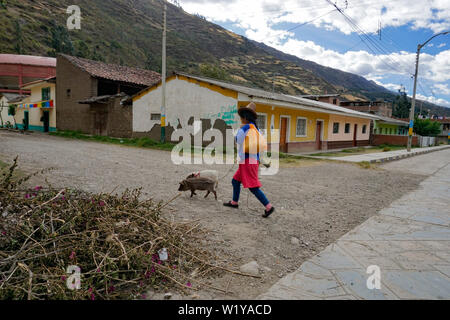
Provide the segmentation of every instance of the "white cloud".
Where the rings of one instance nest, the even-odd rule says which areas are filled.
[[[376,54],[361,50],[342,53],[322,47],[311,41],[304,41],[294,38],[294,33],[279,28],[281,23],[310,24],[328,30],[338,30],[346,35],[351,34],[354,30],[340,13],[333,11],[333,7],[325,1],[307,0],[248,0],[244,1],[232,0],[180,0],[182,6],[187,12],[200,14],[213,21],[231,23],[244,30],[246,36],[252,40],[263,42],[284,52],[327,66],[360,75],[373,80],[380,81],[388,75],[396,75],[408,79],[414,72],[416,54],[404,51],[387,54]],[[408,26],[414,29],[424,28],[436,32],[450,29],[450,0],[440,0],[415,1],[407,0],[347,0],[334,0],[340,8],[348,7],[343,11],[365,31],[369,33],[377,33],[380,20],[383,28],[390,27]],[[445,50],[435,55],[422,52],[420,58],[419,80],[422,79],[437,83],[450,81],[450,50]],[[398,85],[388,83],[387,88],[398,90]],[[438,48],[444,47],[446,43],[441,43]],[[429,96],[427,102],[431,99],[440,100]]]
[[[323,65],[364,76],[370,79],[380,79],[389,74],[408,76],[414,73],[416,54],[407,52],[395,52],[388,55],[374,55],[365,51],[349,51],[342,53],[322,47],[311,41],[305,41],[290,39],[283,44],[274,46],[280,50],[295,55],[303,59],[310,60]],[[421,53],[420,60],[419,77],[436,82],[444,82],[450,80],[450,50],[445,50],[434,56],[426,53]]]
[[[450,97],[450,88],[448,84],[440,83],[436,84],[433,85],[433,86],[438,94],[449,95]]]
[[[375,82],[379,85],[384,87],[392,91],[396,92],[401,89],[399,84],[389,83],[383,83],[377,80],[373,79],[369,79],[369,80],[373,80]]]
[[[442,43],[438,45],[437,48],[441,48],[446,46],[446,43]]]
[[[319,2],[315,0],[248,0],[244,1],[230,0],[218,0],[214,1],[198,0],[180,0],[182,7],[189,12],[198,13],[210,19],[220,22],[232,22],[248,30],[247,36],[253,36],[253,40],[262,41],[274,36],[267,30],[278,23],[286,22],[297,23],[304,23],[319,18],[311,23],[315,26],[338,30],[346,34],[351,34],[354,30],[342,15],[335,11],[331,14],[324,15],[334,8],[324,0]],[[437,32],[446,30],[450,28],[450,1],[444,0],[413,1],[409,0],[368,0],[354,1],[337,0],[337,5],[364,30],[370,33],[377,33],[380,20],[383,27],[395,27],[409,25],[414,29],[424,28]]]
[[[427,96],[420,94],[416,94],[417,99],[423,100],[434,104],[443,106],[450,107],[450,102],[441,98],[439,98],[431,96]]]

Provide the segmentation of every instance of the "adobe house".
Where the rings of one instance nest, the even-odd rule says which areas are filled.
[[[160,74],[152,71],[105,63],[61,54],[57,58],[57,86],[56,95],[58,102],[58,107],[56,119],[58,130],[80,131],[87,134],[127,138],[132,136],[132,106],[123,105],[122,102],[126,96],[131,96],[160,81]]]
[[[204,129],[214,128],[222,131],[229,128],[237,130],[240,126],[240,121],[237,112],[239,108],[253,101],[257,106],[258,120],[257,125],[265,134],[274,129],[280,131],[279,141],[270,141],[271,137],[267,137],[270,144],[279,144],[281,151],[290,153],[369,145],[371,120],[376,119],[374,115],[358,112],[335,105],[294,96],[280,94],[183,73],[175,73],[167,79],[166,109],[167,129],[167,137],[171,137],[173,130],[190,126],[194,120],[202,121]],[[133,137],[147,136],[158,141],[160,137],[161,113],[161,81],[132,97],[133,111]]]

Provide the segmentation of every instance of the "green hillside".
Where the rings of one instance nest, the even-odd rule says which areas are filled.
[[[53,56],[60,52],[107,62],[150,69],[160,72],[163,0],[0,0],[0,15],[2,19],[0,26],[0,52],[36,55]],[[268,90],[272,90],[274,86],[276,91],[296,95],[340,92],[360,97],[391,97],[393,93],[359,76],[324,67],[283,53],[235,34],[201,18],[187,13],[174,5],[168,4],[168,32],[167,36],[168,72],[176,70],[218,78]],[[81,8],[82,18],[81,30],[66,31],[66,21],[69,16],[66,12],[67,6],[76,4]]]

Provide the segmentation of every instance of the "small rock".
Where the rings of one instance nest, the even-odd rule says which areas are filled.
[[[291,240],[291,244],[295,245],[299,245],[300,244],[300,240],[298,238],[294,237],[292,237]]]
[[[256,261],[252,261],[252,262],[246,264],[240,267],[240,271],[243,273],[245,273],[256,276],[259,275],[259,266],[257,262]]]
[[[171,293],[167,293],[164,295],[164,299],[166,300],[170,300],[172,298],[172,294]]]
[[[267,272],[271,272],[273,270],[271,268],[267,267],[263,267],[263,270]]]

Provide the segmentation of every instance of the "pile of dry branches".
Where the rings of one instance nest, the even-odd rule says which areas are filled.
[[[17,165],[17,158],[11,167],[7,168],[0,179],[0,299],[129,299],[138,298],[149,289],[157,291],[175,287],[187,293],[203,286],[202,280],[206,274],[210,275],[220,269],[233,272],[217,266],[215,257],[203,248],[202,243],[205,233],[196,223],[174,223],[159,216],[166,204],[140,200],[141,190],[127,191],[121,195],[104,194],[94,195],[75,190],[55,190],[51,187],[46,188],[36,187],[29,189],[22,187],[31,176],[20,179],[14,178]],[[77,284],[68,266],[75,266],[81,269],[81,289],[69,290],[70,284]],[[164,247],[168,253],[168,258],[159,255]]]

